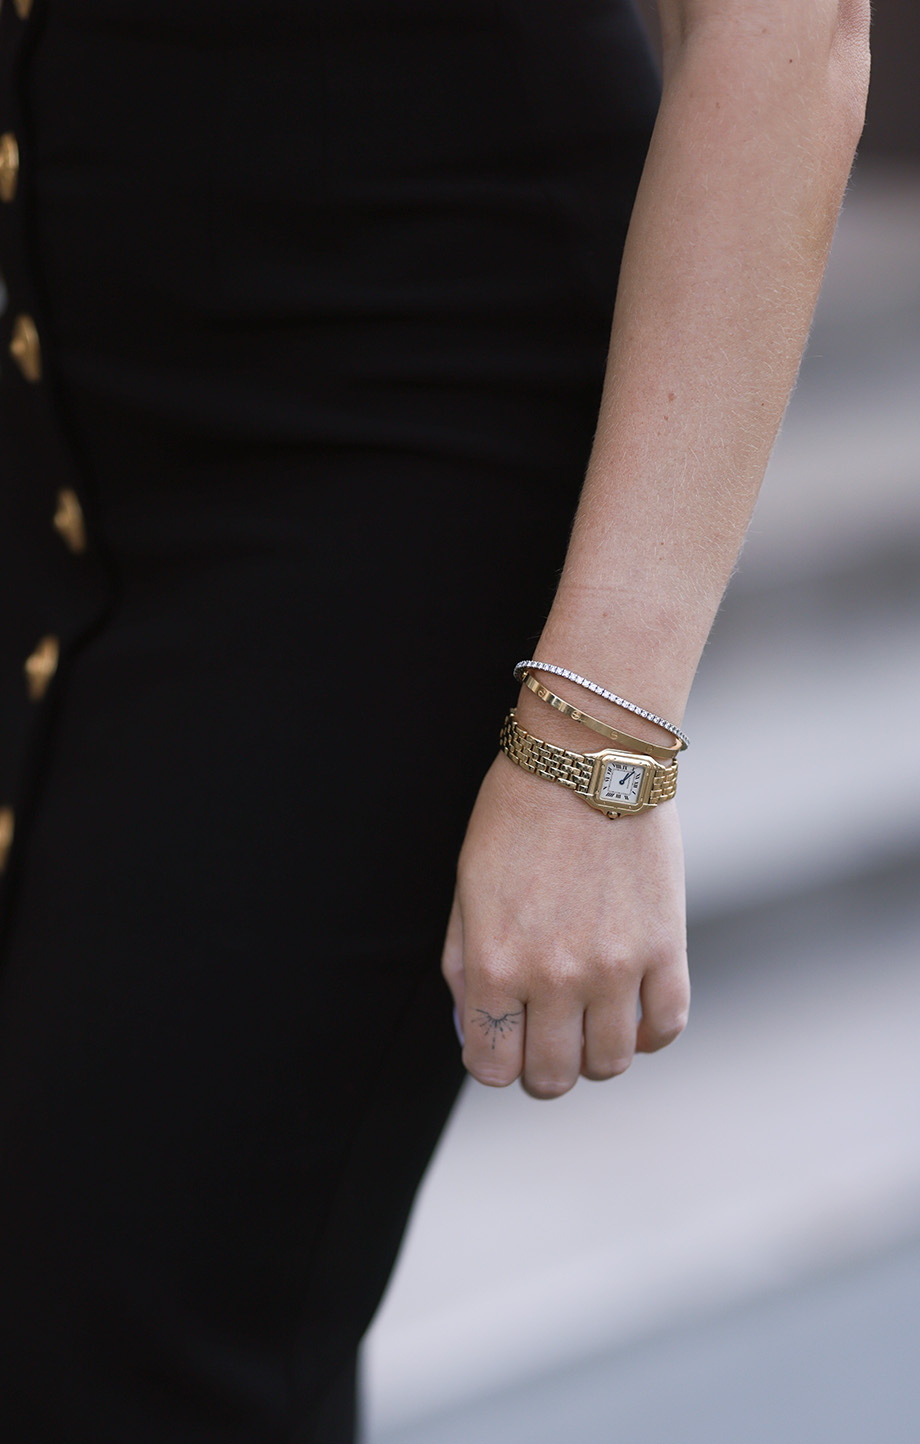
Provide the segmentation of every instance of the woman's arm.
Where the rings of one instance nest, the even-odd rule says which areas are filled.
[[[801,357],[864,113],[868,74],[869,0],[659,0],[664,48],[664,93],[627,237],[598,426],[563,575],[536,654],[592,678],[658,714],[679,722],[706,637],[735,561]],[[444,970],[465,1018],[467,1067],[482,1081],[501,1085],[520,1075],[538,1097],[563,1093],[579,1076],[607,1077],[623,1070],[635,1049],[660,1047],[681,1031],[688,1001],[683,930],[683,880],[674,803],[612,823],[569,794],[498,757],[482,787],[459,863],[457,896],[445,948]],[[592,750],[590,734],[522,690],[518,719],[539,736],[575,750]],[[652,726],[599,701],[594,710],[652,742],[671,740]],[[586,706],[587,697],[560,680],[553,689]],[[487,1021],[505,1014],[511,1020],[501,1031]],[[644,1019],[635,1033],[637,999]]]

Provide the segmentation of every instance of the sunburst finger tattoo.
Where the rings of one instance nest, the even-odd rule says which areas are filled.
[[[513,1012],[508,1012],[496,1017],[483,1008],[478,1008],[474,1011],[479,1015],[476,1021],[487,1038],[491,1036],[491,1050],[494,1051],[497,1036],[512,1032],[523,1015],[524,1009]]]

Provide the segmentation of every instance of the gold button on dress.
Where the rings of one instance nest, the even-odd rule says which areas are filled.
[[[19,149],[16,137],[12,132],[5,132],[0,137],[0,199],[4,202],[12,202],[15,198],[17,186],[19,169]]]
[[[8,806],[1,806],[0,811],[0,874],[5,870],[8,856],[12,843],[14,831],[14,813],[12,808]]]
[[[39,701],[44,695],[57,669],[60,652],[59,639],[52,634],[42,638],[31,655],[25,660],[24,667],[28,695],[31,701]]]
[[[32,317],[22,313],[15,320],[9,349],[24,378],[31,383],[40,382],[42,374],[41,350],[38,332]]]
[[[71,488],[62,488],[57,492],[56,507],[53,517],[53,525],[65,543],[73,553],[78,554],[86,550],[87,543],[85,522],[82,507],[76,494]]]

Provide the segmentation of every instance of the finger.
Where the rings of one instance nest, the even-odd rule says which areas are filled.
[[[586,1011],[584,1029],[585,1041],[581,1072],[586,1078],[598,1081],[614,1077],[626,1071],[632,1062],[636,1045],[639,996],[636,981],[625,980],[617,996],[589,1005]]]
[[[464,1008],[463,938],[462,916],[458,896],[455,891],[442,951],[441,970],[453,997],[457,1018],[462,1020]],[[458,1032],[462,1032],[462,1023],[458,1028]]]
[[[465,1010],[460,1014],[462,1031],[465,1037],[462,1057],[464,1065],[474,1078],[486,1085],[500,1087],[506,1086],[520,1076],[523,1065],[526,1016],[524,1003],[505,992],[482,990],[468,983]]]
[[[644,1053],[657,1051],[675,1040],[683,1030],[687,1020],[690,997],[690,986],[685,953],[673,965],[652,970],[645,975],[640,990],[642,1013],[637,1029],[636,1050]]]
[[[569,1091],[578,1079],[581,1064],[583,1043],[584,1011],[580,1000],[557,999],[528,1004],[523,1074],[523,1086],[531,1096],[543,1099],[555,1098]]]

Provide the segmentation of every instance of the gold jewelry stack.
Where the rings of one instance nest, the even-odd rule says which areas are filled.
[[[641,812],[675,796],[677,783],[677,754],[689,745],[687,736],[671,723],[564,668],[532,661],[518,663],[514,670],[515,677],[543,701],[571,719],[616,743],[618,747],[583,753],[568,750],[534,737],[518,723],[514,708],[507,715],[500,734],[500,747],[511,760],[529,772],[566,787],[588,804],[612,819]],[[647,743],[590,716],[552,692],[533,673],[538,670],[561,675],[670,731],[677,740],[670,746]]]

